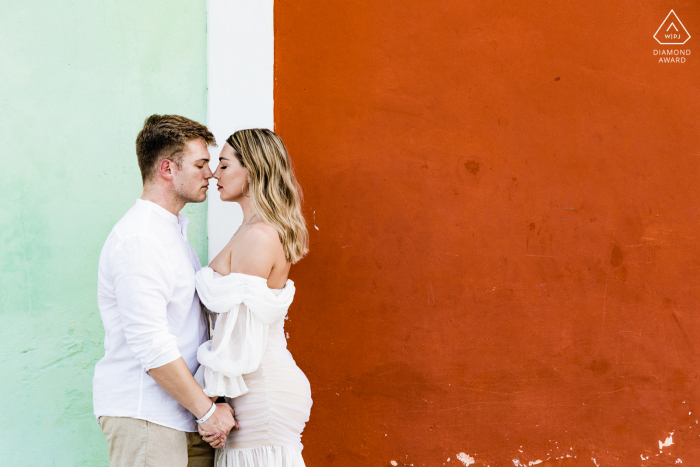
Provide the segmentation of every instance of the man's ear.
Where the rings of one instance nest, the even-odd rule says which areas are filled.
[[[173,170],[174,162],[168,159],[162,159],[159,163],[157,169],[159,177],[169,181],[173,181],[174,175]]]

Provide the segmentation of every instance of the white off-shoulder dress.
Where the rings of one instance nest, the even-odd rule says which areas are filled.
[[[309,381],[296,364],[286,346],[284,323],[286,314],[295,294],[294,283],[289,279],[283,289],[269,289],[264,278],[238,273],[222,276],[205,266],[196,275],[197,290],[202,303],[212,312],[214,324],[212,339],[201,345],[196,354],[201,365],[194,376],[208,396],[224,396],[233,409],[241,430],[231,430],[224,448],[216,451],[216,467],[303,467],[301,434],[309,417],[312,402]]]

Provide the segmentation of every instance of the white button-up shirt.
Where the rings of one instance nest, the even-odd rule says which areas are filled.
[[[207,340],[207,325],[195,288],[195,274],[200,268],[200,263],[186,236],[187,217],[174,215],[155,203],[139,199],[115,226],[106,241],[101,253],[98,272],[98,306],[105,330],[105,355],[96,365],[93,383],[94,416],[128,417],[145,420],[181,431],[196,432],[197,428],[193,415],[166,392],[145,372],[171,362],[182,356],[193,374],[199,365],[196,357],[198,346]]]

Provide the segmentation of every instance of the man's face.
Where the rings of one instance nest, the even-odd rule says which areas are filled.
[[[210,155],[205,142],[201,139],[189,141],[184,147],[181,168],[179,168],[173,163],[173,182],[175,194],[186,203],[198,203],[206,200],[206,193],[209,185],[208,181],[212,176],[209,166]]]

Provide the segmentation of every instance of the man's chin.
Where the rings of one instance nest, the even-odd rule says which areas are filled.
[[[186,202],[189,203],[199,203],[203,202],[207,199],[207,195],[206,192],[195,196],[188,197]]]

